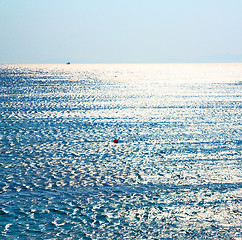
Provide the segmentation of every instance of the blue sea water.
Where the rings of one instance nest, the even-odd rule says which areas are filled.
[[[38,65],[0,65],[0,239],[242,239],[241,225],[242,221],[241,188],[241,94],[242,64],[162,64]],[[119,140],[118,144],[112,143],[115,138]]]

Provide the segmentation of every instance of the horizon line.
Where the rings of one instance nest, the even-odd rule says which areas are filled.
[[[240,62],[130,62],[124,63],[126,62],[114,63],[110,62],[102,63],[99,62],[95,63],[78,63],[76,62],[68,64],[66,63],[0,63],[0,65],[121,65],[130,64],[130,65],[134,64],[140,65],[145,64],[149,65],[147,64],[237,64],[235,63],[239,64],[242,63],[242,61]]]

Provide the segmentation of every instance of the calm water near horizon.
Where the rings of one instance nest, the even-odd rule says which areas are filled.
[[[124,64],[16,65],[0,65],[0,239],[237,239],[242,239],[241,225],[242,221],[241,128],[242,63],[232,64]],[[118,144],[112,143],[115,138],[119,140]]]

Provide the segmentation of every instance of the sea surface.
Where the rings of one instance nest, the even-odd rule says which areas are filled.
[[[0,65],[0,239],[154,239],[242,239],[242,211],[241,124],[242,63],[230,64],[106,64],[94,65],[90,64],[50,65]],[[116,138],[120,141],[116,144],[112,141]]]

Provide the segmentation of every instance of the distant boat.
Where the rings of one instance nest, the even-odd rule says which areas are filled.
[[[69,65],[71,63],[69,62],[65,63]]]

